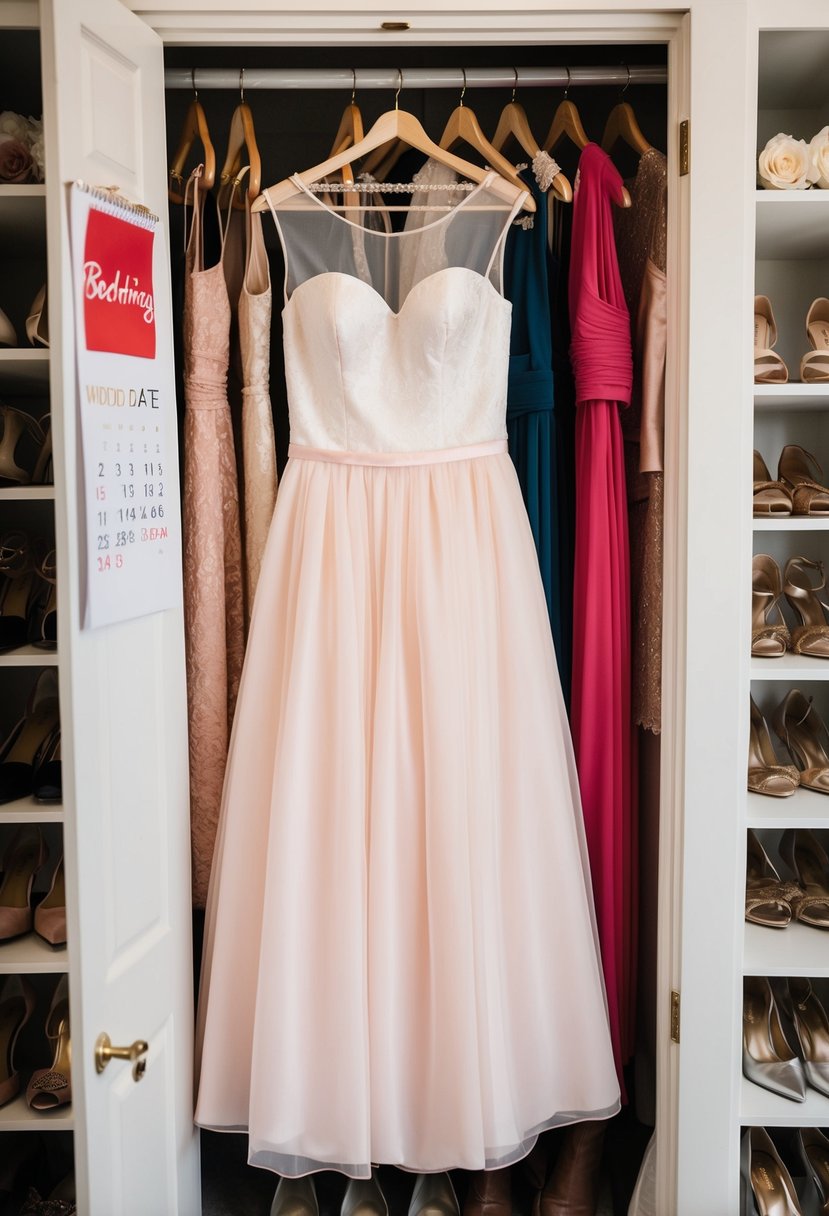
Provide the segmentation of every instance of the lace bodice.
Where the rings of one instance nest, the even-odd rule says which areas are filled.
[[[359,229],[359,242],[365,254],[358,267],[353,250],[355,225],[314,199],[300,210],[273,212],[285,251],[286,273],[283,331],[292,443],[309,447],[360,452],[419,452],[504,439],[511,307],[498,288],[503,238],[521,199],[511,208],[486,189],[491,176],[454,207],[412,231],[389,233]],[[401,243],[428,239],[433,250],[435,228],[442,228],[442,265],[428,258],[429,272],[409,282],[401,277]],[[409,255],[408,272],[419,262]]]

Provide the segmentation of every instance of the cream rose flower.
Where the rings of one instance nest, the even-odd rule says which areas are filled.
[[[23,116],[12,111],[1,111],[0,116],[0,135],[6,135],[28,145],[29,129],[29,124]]]
[[[796,140],[790,135],[779,133],[768,142],[758,158],[759,180],[765,189],[808,189],[814,179],[809,148],[804,140]]]
[[[809,145],[812,180],[819,189],[829,189],[829,124],[812,138]]]

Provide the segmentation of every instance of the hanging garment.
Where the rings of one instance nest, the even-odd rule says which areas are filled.
[[[512,225],[507,239],[504,270],[506,295],[512,304],[507,420],[509,451],[515,465],[533,533],[562,683],[569,683],[569,671],[563,663],[561,598],[570,595],[570,583],[563,587],[560,580],[561,561],[557,505],[558,491],[557,482],[558,462],[554,408],[550,299],[547,235],[547,196],[536,176],[554,161],[542,152],[531,169],[520,169],[520,175],[538,204],[528,223],[520,221]]]
[[[277,480],[273,417],[269,392],[269,360],[272,300],[270,274],[260,214],[252,215],[247,201],[247,260],[238,306],[239,335],[243,376],[242,401],[242,429],[245,573],[247,617],[249,622],[263,554],[276,498]]]
[[[588,144],[581,155],[575,196],[569,286],[572,359],[576,386],[576,534],[574,584],[574,619],[571,726],[579,776],[615,1057],[619,1075],[632,1050],[635,955],[635,890],[637,841],[631,812],[630,621],[628,528],[623,446],[618,407],[630,401],[632,377],[630,326],[617,264],[612,218],[613,198],[619,198],[623,182],[608,156],[596,144]]]
[[[634,377],[631,407],[622,420],[626,460],[631,547],[631,588],[634,624],[633,643],[633,721],[658,734],[661,726],[662,573],[663,554],[663,449],[665,366],[667,331],[667,165],[665,156],[653,147],[641,156],[635,177],[629,188],[633,206],[628,209],[617,209],[614,217],[620,273],[631,320],[634,361]]]
[[[190,178],[196,197],[187,249],[183,334],[185,395],[183,525],[184,607],[188,706],[193,900],[198,908],[205,904],[220,806],[228,743],[244,653],[243,586],[236,463],[226,385],[229,351],[230,310],[223,268],[224,242],[220,260],[210,268],[203,267],[202,228],[203,195],[195,187],[200,168]]]
[[[491,173],[454,207],[414,232],[360,232],[370,283],[358,275],[352,224],[292,178],[307,197],[274,213],[286,257],[284,345],[291,414],[291,443],[260,575],[231,746],[209,899],[197,1040],[201,1059],[196,1122],[214,1129],[249,1130],[249,1162],[292,1176],[330,1167],[367,1179],[373,1161],[426,1171],[503,1166],[527,1153],[543,1128],[615,1113],[618,1101],[573,758],[535,550],[506,440],[505,414],[511,308],[501,293],[500,255],[511,212],[490,188]],[[444,229],[445,263],[400,292],[400,243],[429,239],[436,225]]]

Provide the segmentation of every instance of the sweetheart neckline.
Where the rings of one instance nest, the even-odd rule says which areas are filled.
[[[283,318],[297,294],[307,285],[324,278],[333,277],[347,280],[366,288],[383,306],[391,317],[398,319],[402,316],[411,297],[426,283],[450,272],[458,272],[471,275],[476,279],[486,284],[497,300],[506,305],[511,311],[512,303],[499,292],[489,277],[469,267],[457,266],[443,267],[425,276],[413,285],[403,302],[399,310],[395,311],[388,303],[380,292],[370,283],[346,272],[333,270],[321,272],[306,279],[296,287],[284,304],[282,311]]]

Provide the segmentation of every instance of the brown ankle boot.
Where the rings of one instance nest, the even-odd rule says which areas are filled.
[[[605,1126],[602,1120],[572,1124],[565,1132],[564,1141],[535,1211],[541,1216],[594,1216],[598,1199],[599,1177]]]
[[[463,1210],[463,1216],[512,1216],[510,1166],[494,1170],[478,1171],[470,1174],[468,1187]]]

